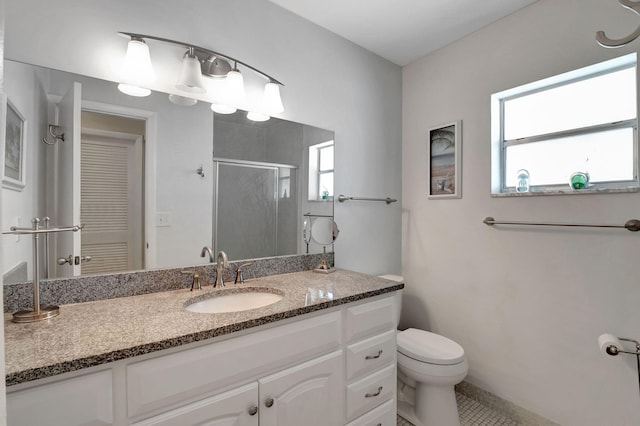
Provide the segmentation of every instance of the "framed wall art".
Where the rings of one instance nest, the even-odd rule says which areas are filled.
[[[2,186],[9,189],[20,191],[25,187],[26,147],[26,121],[24,117],[12,103],[11,101],[6,99],[5,109],[6,113],[5,118],[6,127],[5,136],[4,163],[4,167],[2,179]]]
[[[428,133],[427,150],[428,172],[427,176],[428,182],[428,198],[432,199],[445,198],[461,198],[461,155],[462,133],[462,121],[460,120],[429,129]]]

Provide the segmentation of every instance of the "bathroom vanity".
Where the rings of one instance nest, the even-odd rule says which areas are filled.
[[[361,274],[340,270],[328,275],[307,271],[259,278],[239,287],[228,283],[226,291],[244,291],[249,288],[278,292],[283,298],[274,304],[246,311],[212,314],[188,312],[184,306],[221,291],[207,287],[198,295],[188,289],[62,306],[60,316],[44,323],[22,324],[5,323],[8,422],[13,426],[41,424],[58,425],[181,425],[198,424],[235,425],[396,425],[396,355],[394,294],[403,284]]]

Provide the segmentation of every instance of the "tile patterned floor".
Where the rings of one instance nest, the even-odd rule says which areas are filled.
[[[457,401],[461,424],[461,426],[517,426],[521,424],[492,409],[485,406],[470,398],[456,392]],[[410,423],[398,415],[397,422],[397,426],[414,426]]]

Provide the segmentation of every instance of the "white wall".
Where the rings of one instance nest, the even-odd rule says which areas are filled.
[[[595,44],[595,31],[604,29],[609,37],[620,38],[636,30],[637,18],[613,0],[542,0],[403,68],[403,272],[406,284],[402,325],[423,327],[453,338],[465,348],[470,364],[468,381],[562,425],[638,425],[640,402],[634,356],[607,357],[598,351],[596,339],[603,332],[639,339],[640,335],[640,286],[636,266],[640,235],[623,230],[557,229],[489,227],[481,223],[486,215],[496,219],[621,224],[640,215],[640,194],[618,194],[513,198],[490,198],[490,94],[637,50],[640,41],[621,49],[605,49]],[[428,200],[426,194],[426,139],[429,126],[463,119],[462,200]]]
[[[4,95],[4,67],[3,63],[4,53],[4,18],[5,4],[4,0],[0,0],[0,96]],[[4,380],[0,380],[0,425],[6,425],[6,388]],[[5,377],[4,346],[4,328],[0,326],[0,356],[0,377]],[[3,308],[3,278],[0,273],[0,303],[0,308]],[[4,152],[4,131],[0,131],[0,152]],[[0,243],[0,271],[4,270],[3,259],[3,248]],[[0,170],[4,170],[4,155],[0,155]],[[0,214],[0,229],[4,229],[4,219]],[[3,202],[3,197],[0,190],[0,206]]]
[[[15,226],[30,228],[32,218],[37,217],[41,218],[46,215],[44,201],[45,158],[47,147],[40,141],[45,135],[47,123],[47,107],[48,77],[47,72],[17,63],[9,63],[5,65],[4,74],[5,79],[13,83],[6,86],[5,93],[14,106],[25,119],[25,153],[27,160],[27,165],[25,169],[25,187],[20,191],[2,188],[3,198],[1,213],[6,227]],[[4,266],[8,271],[24,261],[28,263],[27,272],[30,280],[32,276],[32,237],[24,236],[3,236],[1,242],[5,253]],[[5,273],[4,268],[0,272]]]
[[[173,105],[164,94],[156,93],[144,98],[137,98],[125,95],[117,91],[114,84],[81,76],[53,71],[50,78],[50,92],[61,97],[76,80],[82,84],[82,100],[104,103],[113,106],[129,108],[141,111],[151,111],[155,113],[156,125],[155,145],[156,157],[156,211],[171,214],[171,227],[156,227],[156,267],[172,267],[206,262],[199,255],[203,246],[211,245],[212,213],[213,204],[212,163],[205,160],[211,158],[213,131],[213,119],[210,108],[202,103],[187,108]],[[197,176],[196,171],[202,163],[206,179]],[[148,140],[146,146],[151,149]]]
[[[233,55],[273,75],[285,84],[282,94],[286,109],[281,118],[336,131],[336,192],[354,196],[401,197],[401,70],[396,66],[264,0],[225,1],[221,0],[153,1],[129,1],[67,0],[52,2],[44,0],[9,0],[7,7],[7,58],[14,59],[111,80],[116,80],[117,67],[124,55],[127,40],[117,35],[117,31],[138,32],[186,41]],[[342,231],[336,247],[338,266],[372,273],[397,272],[400,268],[400,206],[381,203],[353,203],[336,206],[336,219]],[[179,64],[180,52],[152,47],[152,51],[172,53],[172,59],[159,58]],[[54,26],[55,30],[34,32],[34,28],[48,29]]]

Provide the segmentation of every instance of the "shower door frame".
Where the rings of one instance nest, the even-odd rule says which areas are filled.
[[[221,249],[218,245],[217,237],[218,232],[219,178],[220,164],[226,165],[264,169],[275,170],[274,184],[275,196],[275,219],[274,223],[275,233],[275,242],[274,246],[276,254],[271,255],[267,257],[275,256],[278,252],[278,225],[279,203],[279,180],[281,168],[287,168],[297,170],[297,166],[286,164],[253,161],[224,158],[217,157],[213,157],[214,180],[213,191],[214,189],[213,206],[213,219],[212,230],[213,228],[212,243],[215,254]],[[232,259],[235,260],[242,260],[240,259]]]

